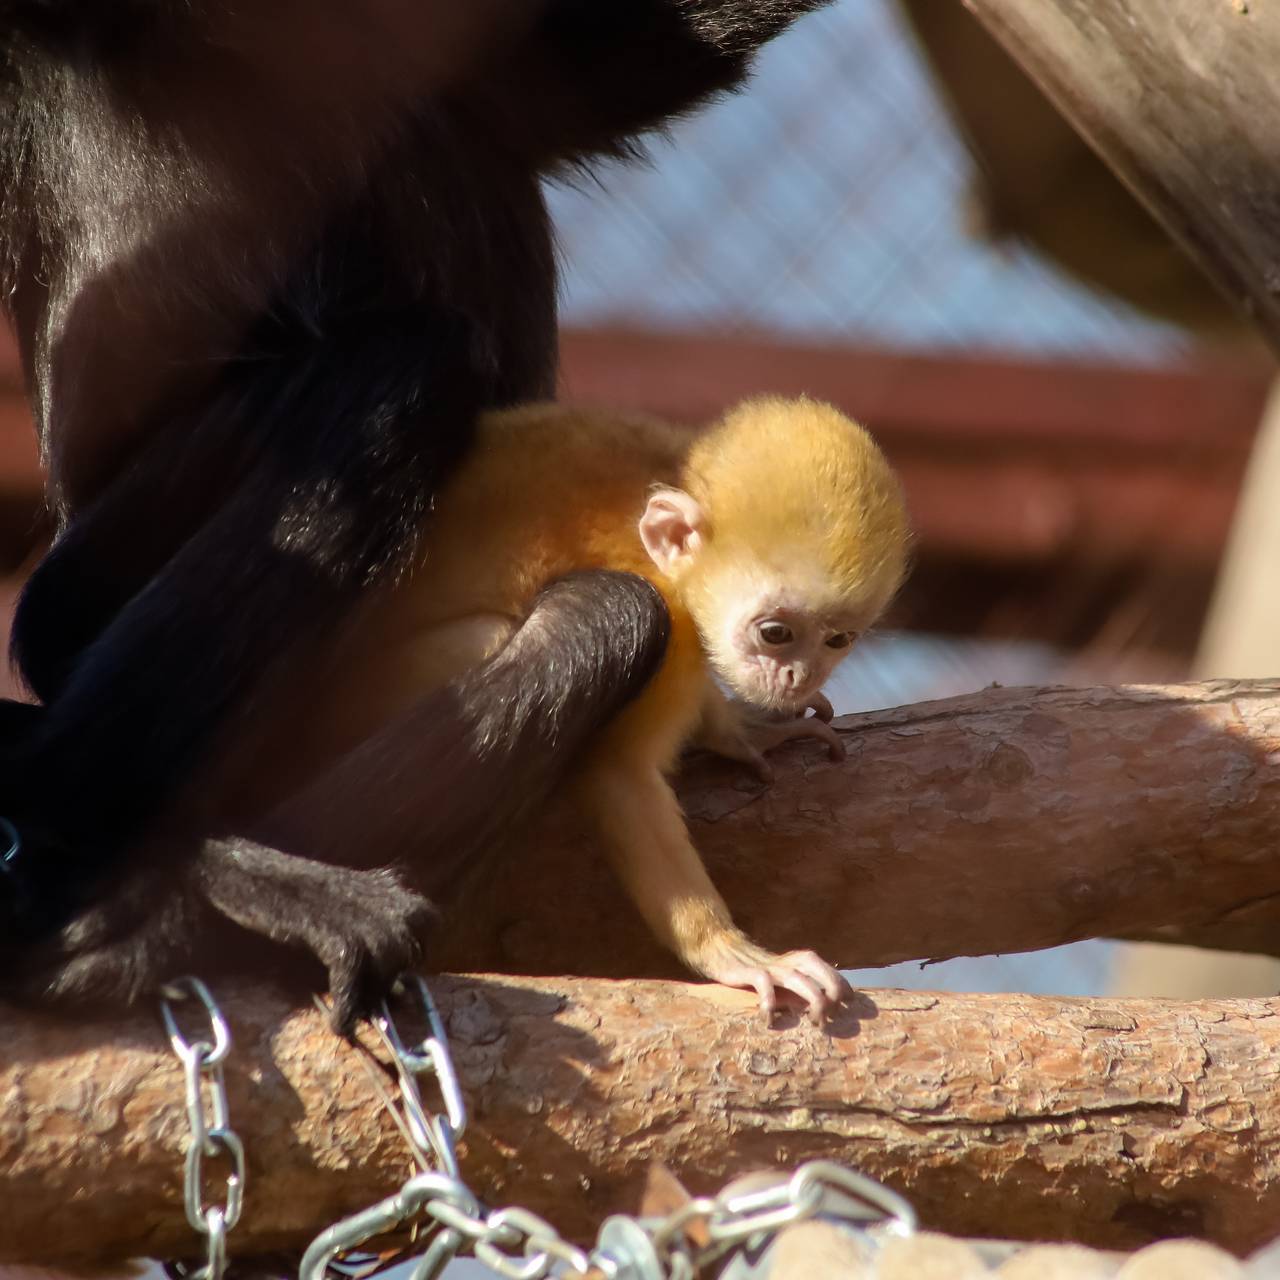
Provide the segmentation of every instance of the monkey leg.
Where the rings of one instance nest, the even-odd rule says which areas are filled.
[[[436,915],[427,900],[403,886],[390,869],[360,870],[302,859],[243,839],[186,840],[199,847],[166,869],[162,858],[174,858],[183,838],[158,832],[149,842],[161,865],[150,872],[136,871],[57,934],[39,941],[24,959],[23,971],[0,973],[0,990],[18,1001],[130,1001],[153,993],[165,980],[190,967],[210,978],[229,971],[267,971],[288,981],[297,978],[310,985],[315,957],[328,975],[335,1029],[346,1034],[400,975],[420,961],[423,936]],[[271,942],[295,947],[300,964],[283,963],[244,937],[228,937],[228,925],[238,926]]]
[[[616,872],[650,928],[691,970],[723,984],[755,990],[766,1021],[774,1016],[777,989],[792,993],[804,1003],[816,1023],[852,993],[846,982],[834,968],[809,950],[775,954],[756,945],[734,925],[727,907],[711,882],[689,837],[674,793],[656,769],[650,766],[627,766],[616,760],[593,764],[580,782],[580,792],[599,826]]]
[[[172,829],[154,831],[136,844],[124,875],[58,931],[27,946],[20,965],[0,966],[0,990],[15,998],[129,1000],[152,991],[178,969],[193,964],[206,975],[281,966],[243,933],[229,941],[220,920],[312,953],[328,973],[336,1026],[348,1027],[403,969],[416,963],[432,913],[423,894],[447,896],[450,887],[483,865],[479,856],[554,789],[584,742],[646,684],[665,652],[668,618],[661,597],[646,580],[626,574],[595,572],[568,576],[543,589],[523,625],[489,663],[434,694],[333,766],[247,833],[251,838],[204,839]]]

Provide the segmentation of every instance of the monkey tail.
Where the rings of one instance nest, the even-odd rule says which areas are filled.
[[[670,618],[660,593],[644,577],[598,569],[570,574],[546,585],[505,647],[485,664],[427,695],[275,811],[251,836],[276,847],[304,850],[309,857],[349,864],[363,856],[369,865],[399,864],[417,890],[442,903],[457,895],[463,880],[480,872],[507,836],[538,810],[573,766],[586,743],[646,686],[661,664],[669,641]]]

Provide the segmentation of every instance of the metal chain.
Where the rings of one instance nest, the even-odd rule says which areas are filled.
[[[222,1280],[226,1267],[226,1235],[240,1220],[245,1182],[244,1145],[230,1126],[223,1065],[232,1045],[229,1026],[207,987],[198,978],[187,976],[166,985],[161,992],[161,1013],[171,1044],[183,1067],[189,1134],[185,1157],[184,1202],[188,1223],[206,1239],[205,1265],[184,1274],[191,1280]],[[207,1019],[207,1035],[189,1040],[179,1027],[174,1005],[192,998],[199,1002]],[[221,1158],[228,1167],[222,1200],[205,1200],[205,1162]]]
[[[447,1035],[428,986],[419,975],[403,975],[394,992],[403,995],[406,983],[416,992],[426,1021],[427,1035],[416,1049],[407,1048],[386,1001],[382,1003],[381,1013],[372,1020],[391,1053],[399,1084],[404,1130],[416,1157],[424,1169],[434,1164],[456,1179],[459,1175],[455,1144],[465,1131],[467,1120],[464,1100],[448,1047]],[[445,1106],[444,1114],[431,1114],[423,1103],[419,1083],[420,1077],[434,1077]]]
[[[409,1280],[437,1280],[451,1259],[469,1254],[508,1280],[545,1280],[549,1277],[600,1275],[607,1280],[692,1280],[708,1265],[737,1249],[761,1249],[785,1226],[818,1217],[856,1232],[872,1243],[884,1235],[910,1235],[916,1228],[915,1212],[903,1198],[871,1179],[830,1161],[810,1161],[768,1186],[695,1199],[662,1220],[615,1215],[604,1220],[593,1248],[585,1251],[565,1240],[551,1224],[528,1210],[512,1207],[487,1210],[460,1178],[455,1143],[466,1127],[466,1110],[443,1024],[425,982],[413,975],[405,980],[419,997],[428,1032],[417,1048],[408,1049],[388,1006],[374,1021],[392,1055],[399,1082],[404,1131],[416,1164],[429,1167],[409,1178],[397,1193],[325,1230],[308,1248],[299,1271],[300,1280],[335,1280],[337,1260],[385,1232],[414,1223],[420,1251]],[[445,1110],[433,1113],[423,1104],[419,1080],[434,1076]]]

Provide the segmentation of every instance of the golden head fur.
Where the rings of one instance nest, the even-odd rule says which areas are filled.
[[[717,565],[756,565],[764,573],[795,582],[798,573],[813,580],[796,583],[812,609],[836,612],[853,604],[873,617],[880,613],[898,589],[907,567],[908,523],[900,485],[888,463],[867,431],[828,404],[806,398],[763,397],[743,402],[696,441],[687,458],[681,484],[707,514],[702,571],[715,578]]]

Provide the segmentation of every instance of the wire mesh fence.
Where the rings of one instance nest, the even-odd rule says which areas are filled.
[[[1184,334],[1076,284],[1023,247],[986,241],[967,230],[973,165],[940,100],[900,9],[890,0],[846,0],[804,19],[762,53],[748,91],[714,105],[652,143],[647,166],[612,165],[596,181],[551,190],[552,205],[565,258],[564,320],[575,327],[623,323],[684,330],[763,331],[784,336],[908,348],[971,347],[1121,360],[1156,360],[1180,354],[1189,344]]]
[[[844,0],[801,21],[760,56],[749,90],[712,106],[652,142],[646,165],[608,165],[592,180],[552,188],[550,198],[564,260],[562,319],[569,328],[672,331],[696,335],[754,335],[789,343],[1129,363],[1175,363],[1197,344],[1187,331],[1139,312],[1112,293],[1093,291],[1017,238],[992,239],[979,230],[977,169],[906,16],[912,0]],[[999,645],[888,637],[852,661],[835,695],[843,711],[959,692],[989,683],[1050,683],[1080,674],[1063,653],[1043,644]],[[1114,946],[1100,941],[1031,956],[953,962],[940,968],[898,967],[890,973],[856,975],[861,982],[1082,994],[1105,989]],[[1202,609],[1205,590],[1174,564],[1153,574],[1161,589],[1149,592],[1138,572],[1124,601],[1103,590],[1116,619],[1158,607],[1174,610],[1179,593],[1196,595],[1187,611]],[[1100,613],[1092,572],[1058,564],[1040,568],[1058,575],[1082,617]]]

